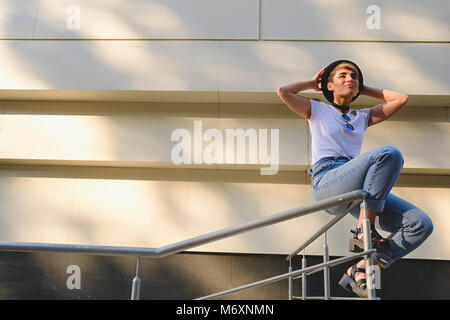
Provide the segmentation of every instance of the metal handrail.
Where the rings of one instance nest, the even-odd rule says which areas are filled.
[[[368,257],[377,250],[373,249],[369,249],[362,252],[330,261],[324,261],[323,263],[293,271],[291,267],[289,268],[289,272],[284,274],[265,279],[230,289],[205,296],[195,299],[198,300],[206,300],[215,298],[245,290],[251,288],[275,282],[286,279],[292,279],[303,278],[309,275],[325,270],[330,267],[338,265],[355,259],[364,256]],[[363,198],[358,198],[352,201],[345,211],[345,212],[334,217],[286,258],[289,261],[302,250],[304,249],[338,222],[345,216],[355,207],[361,203],[368,194],[363,191]],[[318,300],[319,298],[333,300],[339,299],[358,300],[364,298],[349,298],[324,296],[326,297],[311,297]],[[326,282],[329,282],[329,278],[327,278]]]
[[[354,200],[350,205],[343,214],[338,215],[334,217],[326,224],[313,235],[309,238],[300,246],[293,252],[289,255],[287,256],[286,260],[290,260],[295,256],[301,251],[305,249],[308,246],[320,236],[329,229],[342,219],[345,216],[357,205],[361,203],[361,201],[359,200]]]
[[[139,257],[160,258],[202,245],[249,231],[278,223],[342,204],[357,200],[366,199],[367,193],[362,190],[357,190],[336,196],[307,205],[282,212],[234,226],[226,228],[157,248],[124,247],[118,246],[102,246],[63,244],[15,242],[0,242],[0,251],[39,252],[78,253],[102,255],[110,255],[133,256],[138,257],[138,267],[139,265]],[[139,298],[139,292],[132,292],[132,297]],[[139,281],[138,272],[132,283]],[[135,286],[140,289],[140,284]],[[137,266],[137,273],[139,269]]]
[[[341,264],[372,253],[376,252],[376,249],[370,249],[370,250],[344,257],[305,268],[280,275],[241,286],[206,296],[196,299],[197,300],[205,300],[215,298],[247,289],[254,287],[271,283],[275,282],[300,275],[306,273],[317,271],[329,267]]]
[[[345,212],[331,219],[320,229],[293,252],[287,256],[286,260],[289,261],[289,272],[296,274],[289,277],[289,301],[293,298],[300,298],[292,296],[292,280],[302,278],[302,294],[301,299],[306,299],[306,276],[322,270],[320,269],[314,269],[313,271],[305,272],[299,272],[306,267],[305,251],[303,254],[302,265],[302,269],[298,271],[292,272],[292,258],[298,254],[302,250],[303,250],[319,237],[323,234],[325,242],[324,245],[324,263],[329,262],[327,236],[327,231],[351,211],[355,206],[362,201],[354,200],[349,206],[345,211]],[[367,218],[366,211],[366,198],[363,199],[364,218],[362,222],[364,243],[364,251],[368,252],[372,249],[369,236],[370,222]],[[329,289],[330,285],[329,270],[329,266],[323,267],[324,275],[324,285],[325,297],[313,297],[314,299],[319,298],[323,298],[328,300],[335,299],[347,299],[349,298],[337,297],[331,297]],[[374,275],[372,274],[373,270],[372,254],[365,254],[365,261],[366,269],[370,270],[367,275],[367,279],[370,283],[373,279]],[[375,290],[372,285],[368,291],[368,299],[378,299],[375,295]]]
[[[226,228],[157,248],[122,247],[120,246],[97,246],[87,245],[65,244],[32,243],[22,242],[0,242],[0,250],[7,251],[20,251],[31,252],[35,251],[46,252],[73,253],[78,253],[104,255],[138,256],[143,257],[160,258],[215,241],[219,240],[252,230],[295,218],[341,204],[358,199],[363,199],[366,195],[365,191],[360,190],[347,193],[323,200],[307,205],[285,211],[280,213],[257,219],[235,226]]]

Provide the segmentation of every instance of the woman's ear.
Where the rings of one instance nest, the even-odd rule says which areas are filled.
[[[334,87],[332,83],[331,82],[327,82],[327,89],[332,92],[333,92]]]

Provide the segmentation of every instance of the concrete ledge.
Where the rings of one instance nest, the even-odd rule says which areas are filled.
[[[268,167],[267,165],[247,164],[223,165],[191,164],[184,164],[178,165],[168,162],[123,161],[104,161],[82,160],[68,160],[46,159],[0,159],[0,165],[15,166],[46,166],[69,167],[102,168],[100,167],[111,168],[146,168],[180,170],[194,169],[197,170],[210,170],[215,171],[219,170],[228,171],[248,171],[253,172],[258,176],[261,168]],[[450,175],[450,168],[431,168],[409,167],[403,167],[401,174],[428,175]],[[280,164],[278,172],[302,172],[306,173],[312,165],[298,165]]]
[[[283,104],[276,92],[277,88],[273,88],[273,92],[242,92],[220,91],[177,91],[127,90],[21,90],[0,90],[0,100],[17,101],[70,101],[113,102],[164,102],[187,103],[236,103],[259,104]],[[450,95],[417,95],[411,94],[408,102],[408,106],[432,107],[446,106],[450,106]],[[354,105],[369,106],[378,104],[380,101],[366,96],[360,96],[354,103]],[[322,93],[310,92],[306,91],[303,95],[311,99],[318,99],[322,101],[326,101]]]

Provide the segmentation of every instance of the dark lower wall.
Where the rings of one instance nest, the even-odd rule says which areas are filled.
[[[0,299],[129,299],[136,265],[136,258],[67,254],[37,253],[0,252]],[[205,295],[287,272],[289,267],[284,255],[225,254],[184,253],[161,259],[141,259],[141,299],[192,299]],[[381,272],[381,290],[377,290],[377,295],[383,299],[450,299],[450,261],[404,259],[397,262],[388,269]],[[288,280],[279,282],[247,290],[223,297],[222,299],[288,299]],[[348,297],[352,296],[336,284],[351,263],[331,268],[331,295]],[[308,276],[308,296],[323,296],[323,272]],[[323,257],[307,256],[309,266],[321,262]],[[301,279],[294,282],[294,295],[300,295]],[[300,257],[296,257],[293,262],[293,269],[300,269]]]

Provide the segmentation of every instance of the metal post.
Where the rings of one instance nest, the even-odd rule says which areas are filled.
[[[307,298],[307,274],[305,273],[303,273],[302,282],[302,300],[306,300]],[[302,265],[302,269],[306,268],[307,266],[306,258],[305,257],[305,251],[303,252]]]
[[[292,295],[293,297],[292,290],[292,277],[289,277],[288,280],[288,295],[289,293],[288,299],[291,300],[292,300]],[[288,267],[289,273],[292,272],[291,259],[289,259],[289,269]]]
[[[140,279],[139,275],[140,267],[140,256],[137,257],[136,270],[136,275],[133,280],[132,285],[131,300],[139,300],[140,298],[141,279]]]
[[[371,300],[376,298],[376,292],[374,284],[375,284],[373,263],[371,253],[365,256],[366,283],[367,281],[367,299]],[[366,210],[366,199],[364,199],[363,204],[364,219],[363,220],[363,228],[364,250],[366,251],[372,249],[371,231],[370,226],[370,222],[367,217]]]
[[[330,298],[330,279],[329,275],[330,275],[329,271],[329,267],[328,266],[324,268],[324,296],[325,300],[329,300]],[[324,232],[324,251],[323,262],[328,262],[329,260],[329,251],[327,241],[327,232]]]

